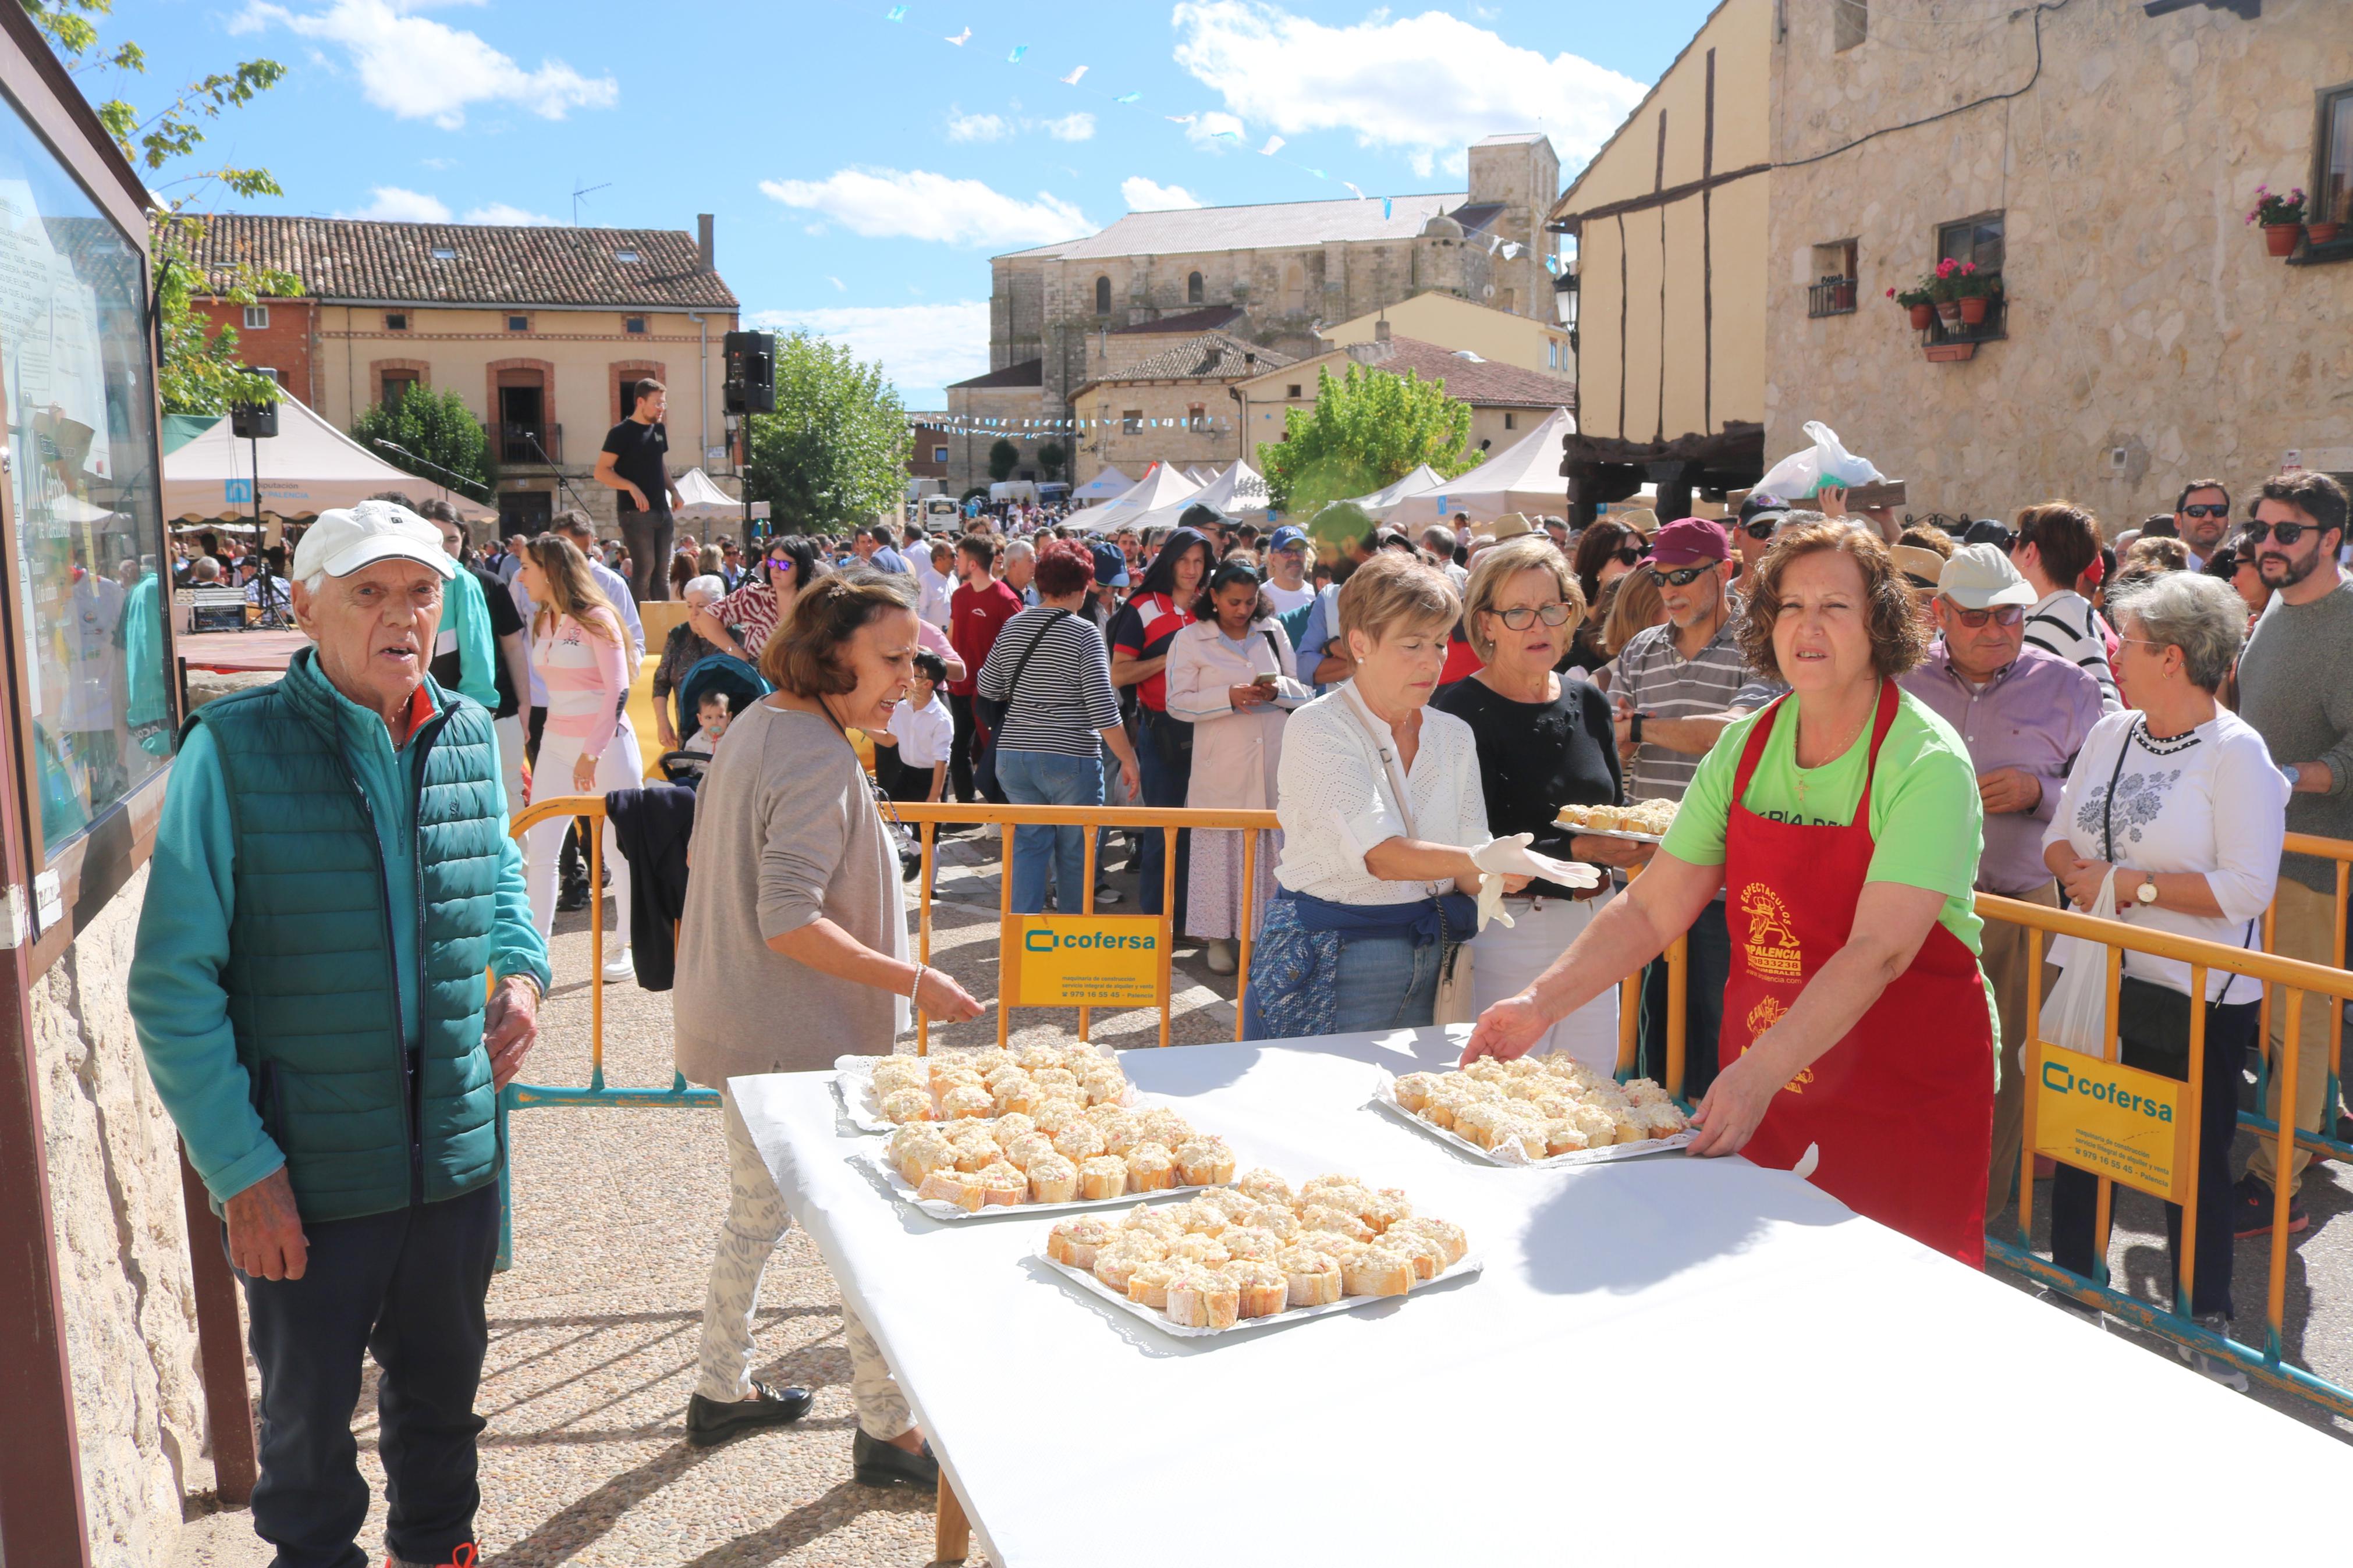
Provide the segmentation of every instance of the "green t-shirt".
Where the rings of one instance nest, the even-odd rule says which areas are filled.
[[[1946,896],[1938,921],[1974,954],[1980,954],[1980,920],[1974,910],[1974,886],[1982,844],[1982,807],[1967,744],[1944,719],[1905,692],[1879,754],[1869,826],[1875,843],[1867,879],[1936,890]],[[1799,698],[1792,694],[1767,742],[1743,805],[1760,816],[1816,826],[1851,825],[1861,796],[1871,737],[1869,725],[1845,753],[1819,768],[1800,768],[1795,760]],[[1733,789],[1743,751],[1761,712],[1729,725],[1699,766],[1662,847],[1679,858],[1696,865],[1723,865]]]

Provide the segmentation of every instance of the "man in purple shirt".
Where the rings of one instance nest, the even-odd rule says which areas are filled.
[[[2062,901],[2041,856],[2042,837],[2056,808],[2066,773],[2102,711],[2100,687],[2085,670],[2057,656],[2023,646],[2025,615],[2038,596],[2005,554],[1989,543],[1959,547],[1942,567],[1934,610],[1940,634],[1923,664],[1899,679],[1903,688],[1952,724],[1968,744],[1977,772],[1985,816],[1977,889],[2056,908]],[[2026,1037],[2030,948],[2026,928],[1989,921],[1982,932],[1981,965],[1995,995],[2002,1055],[1989,1180],[1987,1221],[1994,1225],[2010,1204],[2020,1163],[2025,1084],[2018,1047]],[[2047,995],[2059,972],[2045,964],[2041,993]]]

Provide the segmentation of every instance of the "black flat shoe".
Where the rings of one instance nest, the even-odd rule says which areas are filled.
[[[930,1489],[937,1488],[940,1470],[926,1440],[919,1452],[910,1452],[887,1442],[876,1441],[860,1427],[853,1438],[853,1476],[858,1484],[881,1487],[904,1486]]]
[[[787,1424],[807,1415],[814,1402],[810,1391],[796,1387],[776,1389],[754,1381],[752,1398],[737,1402],[712,1401],[698,1394],[691,1396],[687,1415],[687,1436],[691,1447],[711,1447],[753,1430]]]

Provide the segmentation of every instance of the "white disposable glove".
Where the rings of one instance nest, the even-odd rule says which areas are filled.
[[[1492,840],[1472,852],[1472,862],[1485,875],[1478,900],[1480,927],[1482,931],[1489,921],[1498,921],[1509,928],[1516,923],[1502,908],[1504,893],[1502,877],[1507,875],[1543,879],[1564,886],[1588,888],[1599,885],[1599,871],[1588,864],[1561,861],[1528,849],[1534,835],[1525,833]]]

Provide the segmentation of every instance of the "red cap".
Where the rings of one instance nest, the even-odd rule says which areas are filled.
[[[1709,562],[1728,561],[1731,552],[1725,530],[1716,521],[1690,516],[1666,525],[1652,538],[1650,555],[1654,565],[1662,571]]]

